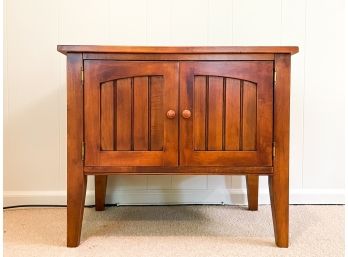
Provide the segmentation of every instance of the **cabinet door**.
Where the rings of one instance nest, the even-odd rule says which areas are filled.
[[[85,83],[84,87],[85,111],[85,141],[86,147],[85,166],[176,166],[178,162],[178,120],[177,116],[167,118],[167,112],[171,110],[177,113],[178,105],[178,62],[158,62],[88,60],[84,62]]]
[[[180,165],[237,166],[272,166],[273,93],[273,61],[223,61],[221,62],[186,62],[180,64],[180,161]]]

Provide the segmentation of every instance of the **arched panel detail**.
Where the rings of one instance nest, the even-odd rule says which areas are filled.
[[[145,78],[154,77],[158,77],[155,75],[150,75],[142,74],[144,75],[130,76],[122,76],[115,78],[117,79],[113,79],[102,81],[99,83],[102,85],[107,84],[109,82],[118,82],[116,81],[131,79],[131,80]]]
[[[245,79],[238,77],[219,76],[215,75],[209,74],[200,75],[196,74],[195,77],[199,77],[214,78],[219,79],[219,78],[224,80],[228,79],[233,80],[243,81],[251,83],[256,85],[257,83],[256,81],[252,81],[252,80]]]
[[[229,77],[205,75],[195,75],[193,86],[193,127],[194,151],[256,151],[257,119],[257,83],[249,81]]]

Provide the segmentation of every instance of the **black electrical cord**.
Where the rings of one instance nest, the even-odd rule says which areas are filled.
[[[47,208],[56,207],[65,208],[68,206],[66,205],[16,205],[12,206],[9,206],[3,207],[3,210],[9,209],[22,208],[36,208],[34,207],[43,208]],[[152,204],[146,204],[144,205],[121,205],[124,206],[145,206],[143,207],[152,206],[193,206],[191,205],[198,206],[196,205],[201,206],[208,205],[206,204],[158,204],[160,205]],[[105,204],[105,207],[117,207],[121,206],[117,203],[113,204]],[[222,202],[221,204],[208,204],[209,205],[217,205],[215,206],[224,205],[229,205],[231,204],[226,204]],[[96,206],[94,205],[86,205],[83,207],[88,208],[93,208]]]
[[[15,205],[13,206],[9,206],[3,207],[4,210],[7,209],[19,208],[34,207],[66,207],[66,205]]]

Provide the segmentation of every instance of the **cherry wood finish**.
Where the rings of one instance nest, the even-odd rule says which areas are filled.
[[[83,88],[81,84],[80,76],[83,62],[81,53],[68,54],[67,63],[67,107],[68,111],[67,118],[67,167],[68,171],[67,176],[67,247],[74,247],[79,246],[84,206],[86,191],[87,176],[84,174],[83,169],[84,164],[81,158],[81,148],[83,140]]]
[[[180,120],[180,165],[187,166],[228,166],[272,166],[272,142],[273,82],[273,62],[267,61],[254,62],[250,61],[237,62],[222,62],[184,62],[180,64],[180,107],[185,111],[193,111],[193,118],[185,118]],[[226,150],[226,132],[228,133],[227,142],[227,148],[232,150]],[[238,136],[229,136],[231,133]],[[235,105],[233,110],[230,105]]]
[[[248,203],[248,209],[254,211],[258,210],[258,198],[259,180],[259,176],[255,175],[247,175],[246,178],[247,191]]]
[[[132,166],[134,167],[129,166],[125,167],[117,166],[85,166],[84,169],[85,174],[89,175],[93,175],[97,174],[99,175],[112,174],[131,174],[154,175],[161,175],[190,174],[195,175],[200,174],[200,175],[204,174],[225,175],[231,174],[238,175],[254,174],[265,175],[273,175],[273,167],[245,167],[223,166]]]
[[[122,60],[151,61],[157,60],[160,61],[197,61],[210,61],[217,60],[215,61],[234,60],[274,60],[274,53],[256,54],[236,53],[230,54],[232,53],[219,54],[213,53],[201,54],[197,54],[189,53],[191,54],[179,53],[106,53],[84,53],[83,56],[84,59],[94,60]]]
[[[269,176],[269,187],[274,227],[274,231],[276,243],[279,247],[288,247],[289,219],[289,133],[290,111],[290,54],[277,54],[275,61],[275,69],[277,72],[277,80],[274,92],[274,140],[276,147],[276,153],[274,159],[274,172],[273,176]]]
[[[85,116],[86,166],[145,166],[176,166],[178,162],[178,129],[176,117],[168,119],[163,114],[170,110],[177,112],[178,108],[178,91],[176,87],[178,83],[178,62],[123,62],[92,60],[85,60],[84,64],[85,78],[85,92],[84,96],[85,104]]]
[[[107,176],[105,175],[96,175],[95,178],[95,207],[96,211],[103,211],[105,208],[105,200],[107,184]]]
[[[260,175],[268,175],[276,246],[288,248],[289,217],[289,129],[290,61],[291,54],[298,52],[298,47],[137,47],[115,46],[58,46],[58,51],[67,55],[68,121],[68,171],[67,246],[74,247],[79,246],[86,189],[87,175],[95,175],[95,202],[97,211],[104,210],[108,175],[127,174],[215,174],[246,175],[249,210],[258,210],[258,187]]]
[[[168,53],[170,54],[174,53],[193,54],[208,54],[212,53],[223,54],[229,53],[236,54],[251,54],[258,53],[256,54],[271,53],[277,53],[294,54],[298,52],[298,47],[294,46],[226,46],[199,46],[189,47],[185,46],[181,47],[173,46],[165,47],[167,46],[111,46],[89,45],[60,45],[56,47],[58,51],[64,54],[76,52],[81,53],[155,53],[164,54]]]

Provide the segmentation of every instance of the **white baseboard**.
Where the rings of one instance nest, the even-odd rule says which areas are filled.
[[[106,202],[114,204],[117,203],[121,205],[150,205],[173,204],[220,204],[245,205],[247,200],[245,189],[224,189],[202,190],[166,190],[117,190],[107,193]],[[45,204],[49,205],[53,204],[66,205],[66,191],[4,191],[4,206],[35,204]],[[344,189],[319,189],[317,190],[309,189],[290,190],[290,204],[345,204],[345,193]],[[268,190],[261,189],[259,193],[259,204],[269,204],[269,197]],[[89,190],[86,196],[86,205],[94,204],[94,192]]]

